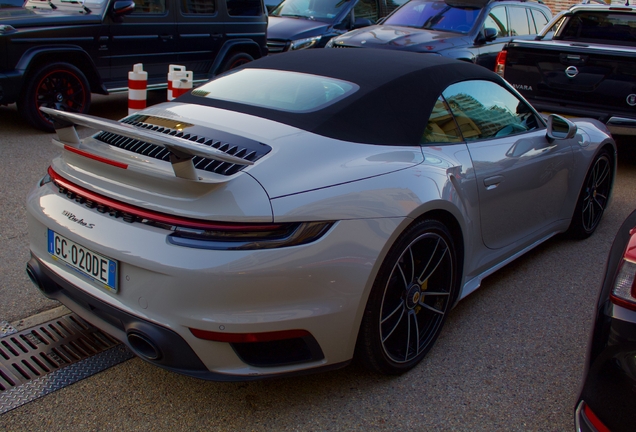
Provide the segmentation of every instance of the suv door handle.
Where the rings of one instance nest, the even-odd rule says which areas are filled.
[[[163,41],[168,41],[173,39],[173,35],[160,35],[159,38]]]

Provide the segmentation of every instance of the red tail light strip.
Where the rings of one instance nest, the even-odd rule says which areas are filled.
[[[584,411],[585,415],[592,424],[596,429],[599,432],[610,432],[610,431],[595,414],[589,407],[586,403],[584,409]]]
[[[113,166],[124,169],[128,168],[127,164],[122,163],[105,158],[87,152],[68,145],[64,145],[64,149],[74,153],[88,158],[94,160]]]
[[[310,336],[309,332],[305,330],[289,330],[269,332],[253,333],[231,333],[215,332],[190,328],[191,333],[197,338],[212,341],[232,343],[242,343],[265,342],[288,339],[300,338]]]
[[[99,205],[110,207],[118,211],[141,218],[165,224],[188,228],[207,230],[239,232],[237,231],[250,232],[271,231],[283,227],[283,224],[241,224],[217,222],[209,222],[186,218],[172,216],[131,205],[105,197],[76,185],[68,181],[55,172],[51,166],[47,172],[55,184],[66,189],[71,192],[78,195]]]

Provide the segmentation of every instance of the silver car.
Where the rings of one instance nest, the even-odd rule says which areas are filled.
[[[172,101],[133,114],[118,122],[42,108],[54,121],[61,153],[27,199],[31,254],[26,271],[46,296],[59,300],[85,319],[122,341],[140,357],[161,367],[192,376],[217,380],[247,380],[343,367],[356,356],[371,369],[384,374],[401,374],[415,367],[433,346],[452,307],[480,286],[482,279],[559,232],[583,239],[595,231],[608,204],[616,169],[616,145],[603,124],[587,119],[543,118],[499,76],[479,66],[435,56],[384,50],[308,50],[260,59],[223,75]],[[97,129],[96,134],[80,141],[75,125]]]

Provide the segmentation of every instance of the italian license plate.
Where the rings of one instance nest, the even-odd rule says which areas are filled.
[[[117,292],[117,278],[118,270],[117,261],[111,259],[101,254],[95,252],[64,237],[49,229],[48,232],[48,251],[54,258],[62,261],[83,275],[93,280],[106,289]]]

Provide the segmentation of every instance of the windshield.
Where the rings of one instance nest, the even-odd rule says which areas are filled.
[[[356,92],[359,88],[356,84],[341,80],[310,74],[276,70],[247,68],[226,73],[192,91],[192,95],[289,112],[304,113],[318,110],[330,105]]]
[[[329,21],[333,21],[335,18],[351,0],[285,0],[271,12],[271,16],[304,18],[312,20]]]
[[[443,1],[411,0],[391,15],[383,24],[402,26],[430,30],[447,31],[461,33],[467,33],[472,29],[481,10],[480,8],[460,6],[452,6]]]

